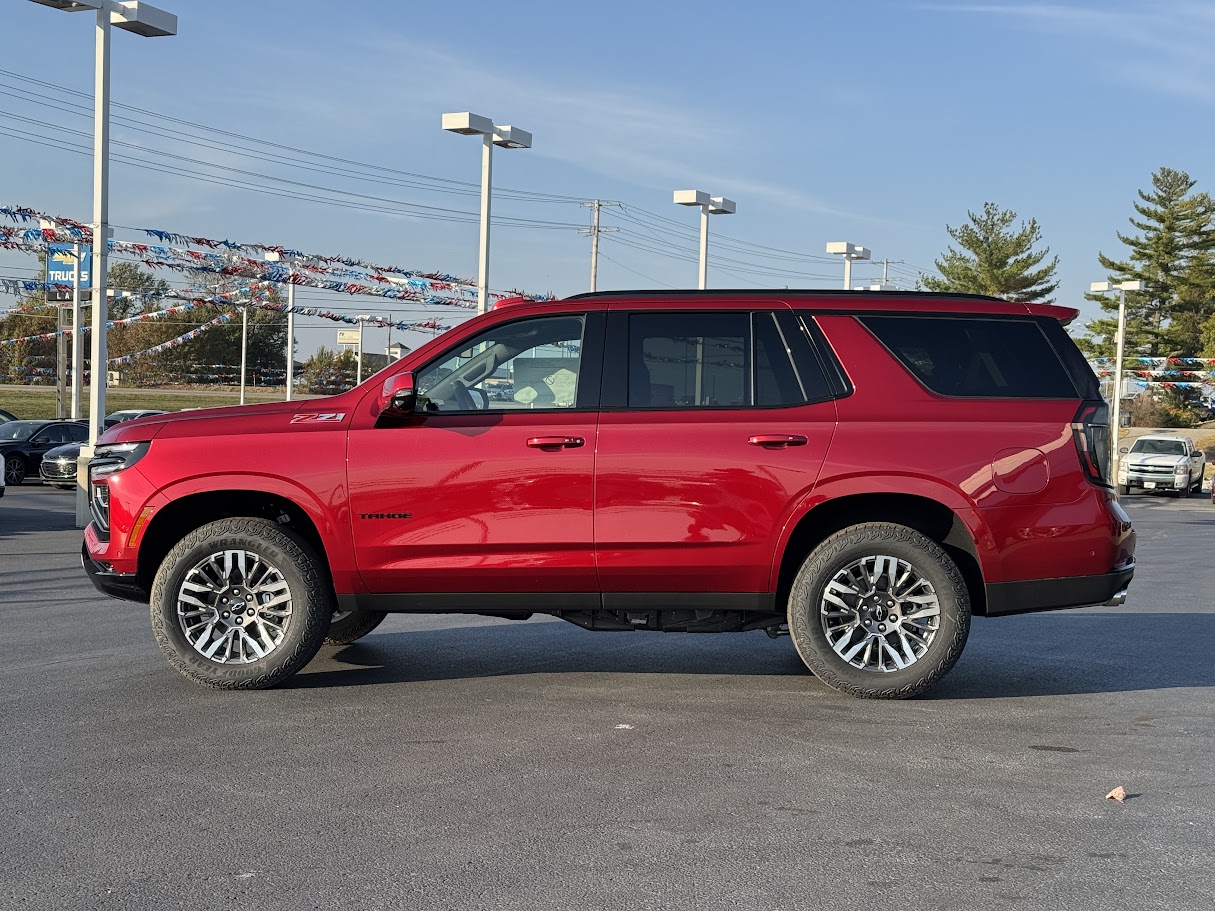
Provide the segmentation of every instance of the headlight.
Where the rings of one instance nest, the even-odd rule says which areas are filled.
[[[1189,471],[1189,467],[1184,464],[1178,464],[1174,470],[1176,474],[1187,474]]]
[[[146,454],[151,445],[150,441],[110,444],[97,447],[89,464],[89,476],[92,483],[132,466]]]

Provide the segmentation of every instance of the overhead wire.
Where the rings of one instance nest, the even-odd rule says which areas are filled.
[[[111,108],[133,111],[156,119],[155,128],[165,130],[159,123],[166,121],[203,132],[201,136],[185,134],[191,142],[219,143],[213,137],[217,134],[267,148],[273,148],[321,160],[330,161],[374,172],[393,174],[440,185],[446,185],[458,192],[479,193],[479,183],[443,178],[321,153],[186,120],[127,104],[111,101]],[[495,194],[517,195],[521,199],[541,201],[575,203],[590,202],[589,198],[501,187],[495,187]],[[65,94],[77,96],[92,101],[93,94],[0,68],[0,75],[34,84]],[[73,105],[88,116],[92,116],[92,109],[83,105]],[[28,95],[39,97],[37,93],[10,86]],[[40,96],[65,104],[73,104],[51,96]],[[128,118],[135,124],[145,127],[149,126],[146,122]],[[229,149],[239,150],[240,146],[224,143]],[[277,156],[291,161],[289,156]]]

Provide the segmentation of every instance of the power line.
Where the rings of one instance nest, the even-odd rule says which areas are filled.
[[[321,160],[339,163],[374,172],[394,174],[406,177],[470,191],[472,196],[479,193],[479,183],[437,177],[330,155],[238,133],[177,118],[162,113],[112,101],[111,107],[134,112],[204,132],[201,136],[187,135],[192,142],[215,143],[214,136],[218,134],[258,146],[277,149]],[[521,198],[543,201],[575,203],[586,202],[588,198],[498,187],[494,194],[517,195]],[[72,95],[92,101],[93,94],[0,68],[0,74],[44,87],[65,94]],[[26,94],[70,104],[62,100],[16,88]],[[85,111],[87,116],[92,116],[91,106],[72,105]],[[131,123],[147,126],[146,122],[127,118]],[[224,143],[227,148],[239,150],[240,146]]]

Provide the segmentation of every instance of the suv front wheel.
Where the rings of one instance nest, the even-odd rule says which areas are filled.
[[[963,650],[970,626],[971,608],[967,586],[956,564],[938,544],[915,530],[898,524],[875,522],[852,526],[829,537],[808,555],[793,582],[788,605],[790,634],[802,660],[823,683],[852,695],[869,698],[908,698],[923,692],[951,669]]]
[[[173,666],[185,676],[200,684],[223,689],[263,689],[282,682],[306,665],[319,650],[337,605],[324,565],[307,542],[292,531],[268,520],[240,517],[211,522],[189,533],[168,552],[155,577],[150,598],[151,623],[157,642]]]

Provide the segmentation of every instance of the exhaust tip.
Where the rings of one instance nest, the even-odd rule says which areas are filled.
[[[1102,606],[1122,606],[1125,602],[1127,597],[1128,589],[1124,587]]]

